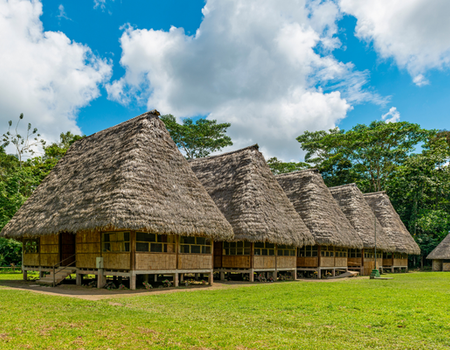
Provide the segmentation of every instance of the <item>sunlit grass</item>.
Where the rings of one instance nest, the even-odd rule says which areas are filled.
[[[23,291],[0,288],[0,349],[34,348],[113,349],[220,348],[349,349],[383,348],[388,349],[446,349],[450,347],[450,273],[411,273],[393,275],[394,279],[385,281],[358,279],[335,282],[291,282],[264,284],[228,289],[129,297],[96,301],[88,301],[65,297],[58,297]],[[0,275],[0,279],[17,279],[17,275]]]

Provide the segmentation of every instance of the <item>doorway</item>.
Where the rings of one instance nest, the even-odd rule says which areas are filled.
[[[63,233],[60,233],[60,265],[63,266],[67,266],[75,262],[75,235],[70,233],[65,232],[61,232]],[[75,265],[70,265],[73,266]]]

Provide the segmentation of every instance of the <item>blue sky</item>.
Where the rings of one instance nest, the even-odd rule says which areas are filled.
[[[0,35],[0,43],[9,53],[0,57],[4,75],[0,80],[0,107],[4,112],[0,122],[5,123],[21,112],[50,140],[56,139],[60,132],[70,130],[88,135],[126,120],[153,108],[182,117],[203,116],[233,123],[230,132],[237,149],[258,142],[264,154],[288,160],[302,160],[303,156],[294,138],[305,130],[318,130],[338,126],[346,130],[359,123],[368,123],[391,111],[387,117],[417,123],[425,128],[448,129],[450,41],[442,33],[448,33],[449,2],[438,0],[431,5],[424,0],[391,3],[383,0],[301,1],[280,2],[266,0],[241,2],[231,1],[162,1],[114,0],[56,1],[0,0]]]

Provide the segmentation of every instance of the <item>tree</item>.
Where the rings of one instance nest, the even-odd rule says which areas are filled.
[[[275,157],[271,157],[267,162],[273,174],[277,175],[278,174],[287,173],[291,172],[310,168],[310,165],[306,163],[302,162],[294,163],[296,162],[283,162],[279,160]]]
[[[175,117],[171,114],[160,116],[172,138],[178,147],[184,152],[187,159],[191,159],[208,156],[212,152],[218,151],[225,147],[233,144],[230,137],[226,135],[226,130],[230,127],[231,123],[222,123],[218,124],[216,120],[199,119],[195,122],[189,118],[184,118],[182,124],[178,124]]]
[[[307,151],[304,161],[313,163],[322,173],[326,173],[325,179],[332,178],[335,185],[343,184],[356,181],[364,191],[380,191],[386,187],[386,182],[395,169],[405,162],[418,144],[427,140],[435,132],[421,129],[419,125],[407,122],[389,123],[381,121],[374,121],[368,126],[361,124],[357,125],[347,132],[336,128],[328,131],[306,132],[296,139],[301,143],[301,148]]]
[[[27,131],[24,137],[18,131],[18,129],[21,119],[22,121],[24,116],[22,112],[19,117],[19,119],[16,124],[14,131],[11,131],[12,123],[12,119],[8,123],[9,127],[7,132],[3,134],[3,143],[1,146],[3,149],[11,144],[15,146],[16,155],[19,161],[19,167],[22,163],[22,159],[23,155],[29,153],[33,155],[36,153],[34,148],[39,145],[45,146],[45,142],[43,139],[39,139],[40,135],[37,128],[32,128],[31,123],[28,123]]]

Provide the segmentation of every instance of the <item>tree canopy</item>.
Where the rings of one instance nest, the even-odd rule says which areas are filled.
[[[190,118],[184,118],[182,124],[177,123],[176,119],[173,115],[169,114],[160,117],[177,146],[185,155],[187,159],[191,159],[208,156],[212,152],[218,151],[225,147],[233,144],[230,137],[226,135],[226,131],[230,127],[231,123],[219,123],[215,120],[199,119],[195,122]]]

